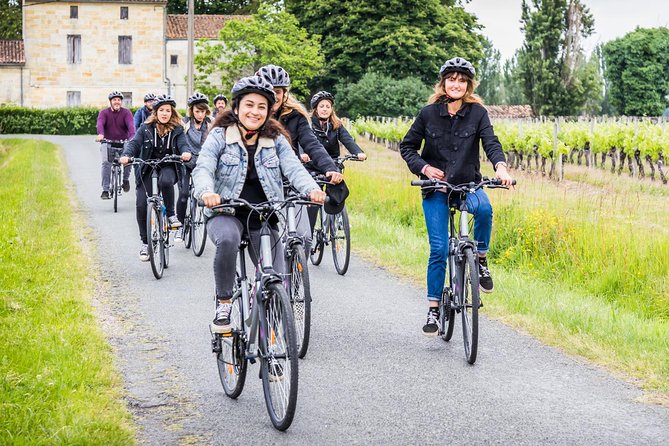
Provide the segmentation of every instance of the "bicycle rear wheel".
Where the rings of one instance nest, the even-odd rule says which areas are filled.
[[[290,249],[291,253],[288,264],[290,273],[290,283],[289,294],[294,316],[297,349],[299,358],[303,358],[306,354],[309,344],[311,312],[311,306],[310,283],[306,257],[303,246],[299,243],[295,243]]]
[[[453,333],[455,321],[455,312],[453,305],[451,291],[449,288],[444,288],[442,295],[440,317],[441,317],[442,339],[447,342],[451,339]]]
[[[192,242],[192,248],[195,256],[201,256],[205,248],[207,232],[204,211],[204,207],[197,205],[194,202],[191,208]]]
[[[241,311],[241,303],[242,295],[238,291],[233,298],[232,303],[232,308],[230,316],[231,328],[231,332],[224,334],[215,334],[216,338],[214,342],[220,344],[220,350],[216,354],[219,377],[225,393],[230,398],[236,399],[242,392],[245,382],[247,367],[247,361],[245,355],[246,344],[243,339],[243,323]]]
[[[312,243],[310,251],[310,260],[313,265],[317,266],[321,263],[323,255],[324,248],[325,232],[325,228],[323,220],[323,211],[321,207],[318,212],[312,236]]]
[[[298,386],[298,362],[293,315],[287,293],[282,283],[275,282],[267,284],[263,292],[263,304],[261,322],[261,349],[262,353],[261,374],[266,405],[272,423],[277,430],[284,431],[291,425],[296,409]]]
[[[149,257],[153,273],[156,279],[160,279],[162,276],[164,268],[164,251],[163,247],[164,241],[162,233],[163,221],[163,216],[161,211],[152,203],[149,203],[147,214],[147,237],[149,252]]]
[[[335,215],[330,216],[331,231],[330,229],[332,244],[332,252],[335,267],[339,275],[344,275],[348,270],[350,258],[350,230],[349,221],[346,208],[343,208],[341,212]]]
[[[468,362],[473,365],[476,360],[478,345],[478,311],[480,302],[479,279],[475,251],[471,248],[465,248],[463,254],[463,259],[461,275],[462,284],[461,291],[461,301],[463,305],[461,310],[463,330],[463,337],[465,353]]]

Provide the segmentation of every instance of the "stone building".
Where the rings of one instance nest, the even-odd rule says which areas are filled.
[[[23,0],[23,41],[0,41],[0,102],[41,108],[84,105],[107,106],[107,94],[112,90],[123,91],[125,107],[142,105],[145,93],[169,93],[175,96],[179,107],[185,107],[187,63],[186,16],[167,15],[166,0],[87,0],[63,1]],[[215,39],[222,24],[236,16],[195,16],[195,37]]]

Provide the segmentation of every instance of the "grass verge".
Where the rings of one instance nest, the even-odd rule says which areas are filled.
[[[0,363],[0,444],[53,445],[57,444],[100,445],[126,445],[134,443],[134,427],[122,400],[120,379],[113,369],[111,350],[98,327],[90,302],[94,292],[91,267],[83,252],[77,233],[63,166],[56,146],[47,142],[31,140],[1,140],[0,148],[0,219],[3,223],[3,235],[0,239],[0,344],[2,348]]]
[[[600,184],[567,182],[560,184],[520,174],[518,189],[514,192],[492,191],[489,195],[496,211],[491,256],[496,292],[486,299],[485,314],[503,321],[571,354],[582,356],[640,384],[655,401],[669,406],[669,328],[667,294],[669,254],[664,197],[650,186],[643,190],[625,185],[626,178],[601,179]],[[358,253],[423,287],[429,250],[418,189],[409,186],[412,176],[397,153],[360,139],[361,144],[371,158],[365,163],[352,163],[345,172],[352,192],[348,201],[352,228],[353,248]]]

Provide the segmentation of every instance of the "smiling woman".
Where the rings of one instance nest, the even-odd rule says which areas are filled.
[[[3,140],[0,144],[0,213],[3,220],[3,235],[0,239],[0,340],[3,358],[0,362],[0,417],[2,421],[0,444],[106,444],[125,445],[134,443],[133,428],[121,398],[119,379],[113,369],[110,349],[98,327],[90,303],[94,290],[90,277],[95,275],[82,250],[75,228],[70,192],[56,146],[42,141]]]

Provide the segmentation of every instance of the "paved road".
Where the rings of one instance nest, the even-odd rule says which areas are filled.
[[[424,291],[402,283],[381,269],[354,258],[347,276],[338,276],[328,257],[320,267],[311,267],[314,315],[311,346],[306,358],[300,361],[300,383],[297,413],[292,426],[285,434],[273,430],[266,412],[256,365],[250,368],[244,392],[236,402],[227,398],[222,391],[210,347],[208,325],[213,313],[212,247],[208,245],[204,256],[198,259],[180,245],[171,251],[170,267],[159,282],[153,278],[149,264],[138,261],[139,238],[134,211],[134,194],[121,196],[119,213],[114,215],[111,202],[100,200],[98,151],[92,137],[48,137],[62,146],[85,218],[95,242],[93,255],[100,266],[100,317],[118,357],[118,366],[125,379],[128,403],[141,429],[140,438],[144,444],[426,444],[586,444],[590,445],[669,444],[669,410],[636,402],[642,392],[601,370],[544,345],[497,322],[483,319],[479,359],[474,367],[465,362],[459,332],[451,343],[425,338],[419,332],[425,312]]]

